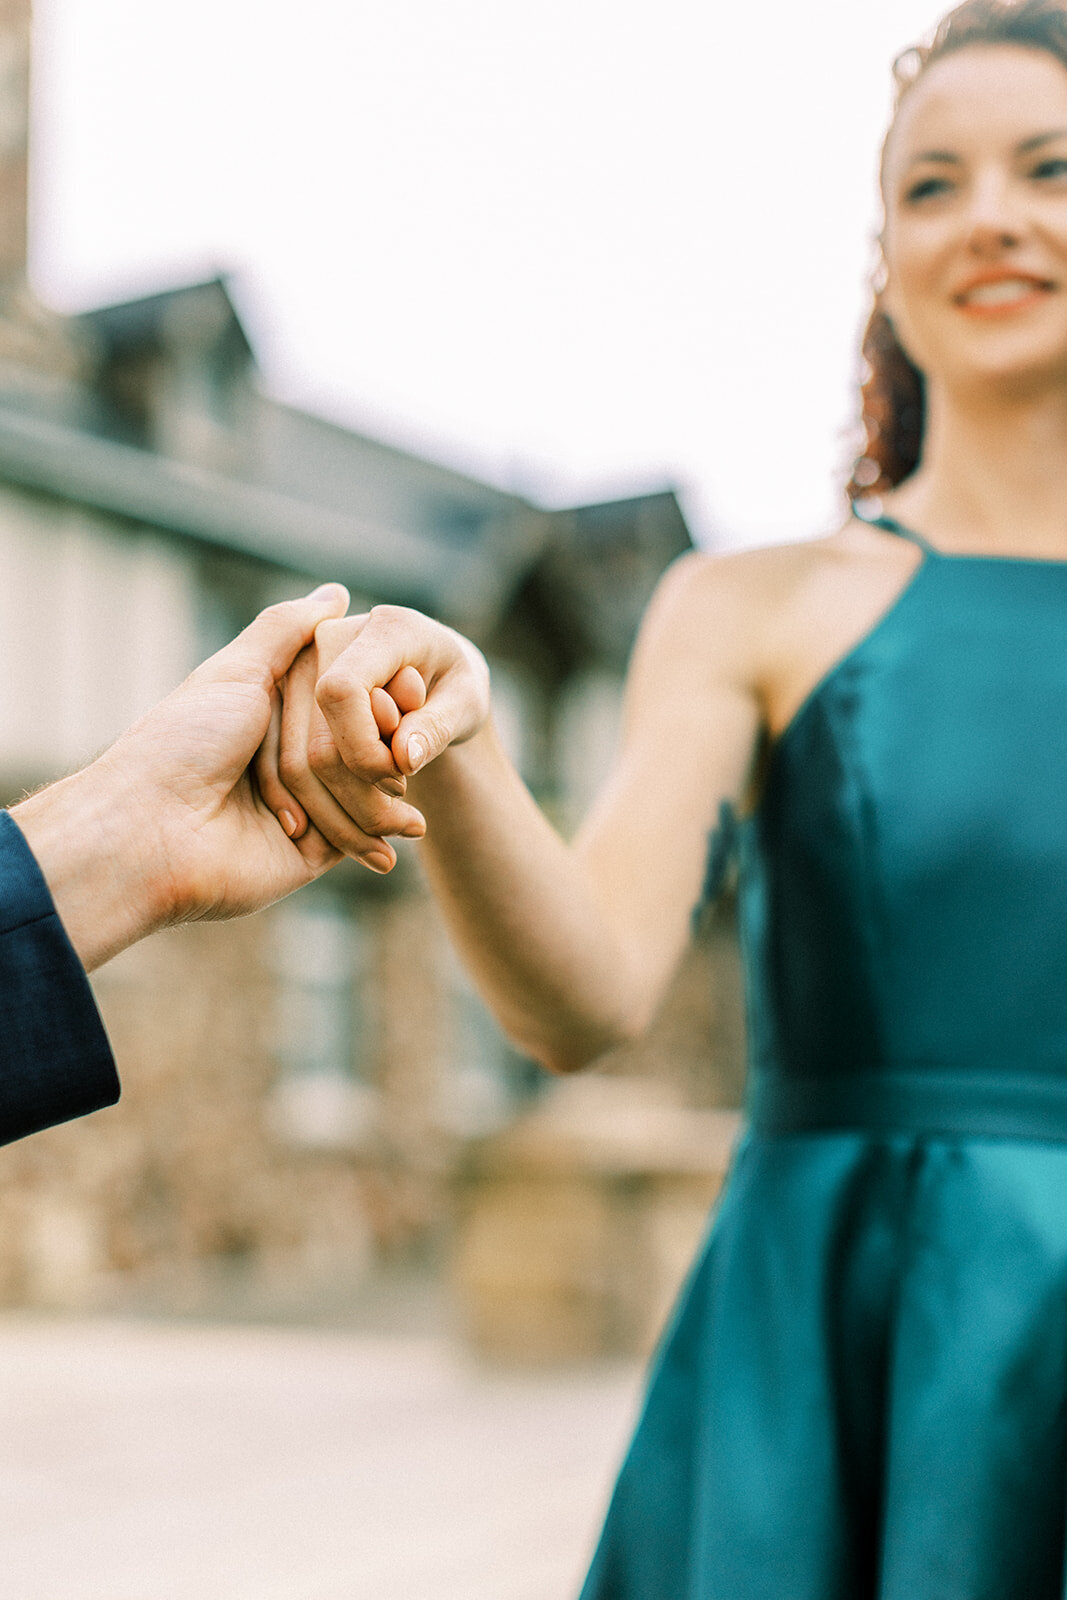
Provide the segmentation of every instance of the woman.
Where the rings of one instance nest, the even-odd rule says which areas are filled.
[[[382,869],[392,860],[385,834],[427,826],[425,862],[467,963],[511,1035],[553,1069],[576,1069],[647,1026],[685,944],[718,819],[739,816],[743,924],[751,1011],[750,1123],[713,1228],[663,1345],[588,1581],[584,1600],[979,1600],[1044,1600],[1064,1593],[1067,1412],[1067,9],[1064,0],[970,1],[944,20],[931,47],[907,56],[883,163],[885,281],[867,337],[866,447],[852,497],[879,496],[884,516],[806,545],[684,560],[667,576],[649,611],[631,668],[622,751],[594,813],[570,848],[548,827],[492,734],[485,667],[461,639],[413,613],[386,608],[318,630],[320,661],[303,660],[289,677],[278,780],[265,756],[260,781],[275,809],[292,793],[332,842]]]

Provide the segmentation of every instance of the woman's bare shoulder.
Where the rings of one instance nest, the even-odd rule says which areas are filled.
[[[720,552],[694,551],[678,559],[662,578],[653,604],[669,627],[690,622],[704,628],[710,622],[750,638],[769,622],[779,621],[783,613],[851,580],[866,581],[874,569],[900,559],[901,542],[853,518],[832,533],[808,539]]]

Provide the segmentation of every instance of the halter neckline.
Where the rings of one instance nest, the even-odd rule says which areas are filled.
[[[885,514],[875,517],[859,517],[862,521],[912,542],[929,556],[939,557],[945,554],[917,532]]]
[[[868,517],[856,512],[859,520],[905,539],[917,546],[928,556],[943,561],[1002,564],[1006,565],[1067,567],[1067,557],[1052,557],[1028,556],[1010,553],[1002,554],[991,552],[964,552],[947,551],[932,544],[915,530],[886,515]]]

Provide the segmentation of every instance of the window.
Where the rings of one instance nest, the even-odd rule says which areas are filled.
[[[279,1136],[295,1144],[318,1147],[360,1145],[374,1129],[378,1097],[363,1076],[364,1062],[369,1059],[365,999],[365,952],[360,928],[346,902],[324,886],[310,886],[276,908],[271,915],[271,966],[275,975],[273,1040],[278,1076],[272,1103],[272,1119]]]

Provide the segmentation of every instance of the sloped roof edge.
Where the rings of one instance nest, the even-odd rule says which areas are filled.
[[[230,289],[227,276],[221,272],[212,276],[180,284],[122,301],[109,303],[80,312],[71,319],[74,323],[104,335],[111,341],[121,344],[137,340],[156,327],[168,307],[208,290],[219,292],[225,301],[230,318],[248,355],[254,360],[254,349]]]
[[[550,514],[563,519],[572,518],[587,526],[602,520],[605,524],[633,521],[643,513],[655,515],[674,532],[684,548],[694,543],[691,531],[676,490],[668,485],[661,488],[609,500],[601,500],[565,507]]]
[[[510,508],[521,506],[534,509],[534,503],[525,497],[449,464],[435,456],[419,454],[414,447],[369,433],[312,409],[308,410],[285,401],[260,384],[258,399],[265,412],[293,417],[301,424],[354,443],[426,482],[439,491],[451,491],[470,497],[489,507]]]
[[[388,595],[402,603],[430,602],[462,610],[463,591],[484,588],[476,552],[469,560],[403,529],[381,527],[154,454],[41,419],[0,405],[0,479],[212,545],[221,545],[301,573],[340,580],[365,593]]]

